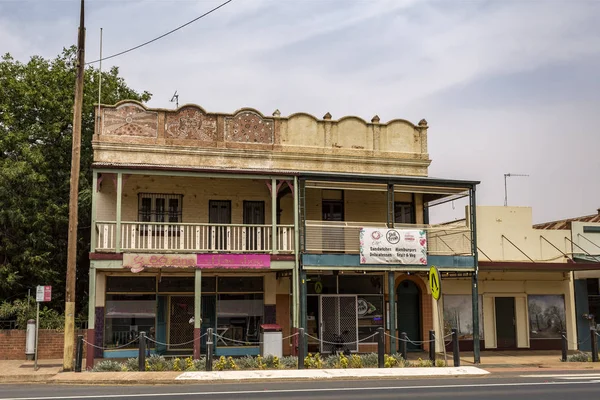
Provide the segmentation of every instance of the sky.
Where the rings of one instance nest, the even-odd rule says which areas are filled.
[[[534,223],[597,213],[600,203],[600,13],[600,0],[239,0],[234,0],[221,9],[160,40],[132,52],[103,62],[103,70],[116,65],[131,88],[152,92],[151,107],[175,108],[170,99],[177,90],[180,104],[197,103],[210,112],[231,112],[242,107],[253,107],[268,115],[278,108],[284,116],[303,111],[321,117],[329,111],[334,119],[353,114],[369,120],[377,113],[383,122],[401,117],[415,123],[424,117],[429,123],[429,176],[482,181],[477,191],[477,205],[504,205],[504,173],[530,175],[507,178],[508,205],[533,207]],[[226,0],[86,0],[86,60],[93,61],[99,57],[100,28],[103,28],[103,53],[105,57],[143,43],[197,17]],[[53,59],[64,48],[76,43],[80,0],[0,0],[0,53],[9,53],[24,63],[34,54]],[[432,209],[432,221],[464,218],[464,199]]]

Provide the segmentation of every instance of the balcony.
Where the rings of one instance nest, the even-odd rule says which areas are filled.
[[[365,222],[339,222],[307,220],[306,225],[306,251],[310,253],[333,253],[358,254],[360,250],[359,232],[362,227],[381,228],[387,228],[386,223]],[[472,255],[471,242],[470,238],[471,232],[470,228],[464,225],[450,225],[446,224],[434,225],[412,224],[395,224],[393,228],[398,229],[425,230],[427,235],[427,250],[430,255],[450,256],[467,255]]]
[[[167,252],[190,253],[220,252],[243,253],[274,253],[272,239],[273,225],[214,224],[204,223],[166,223],[144,222],[121,222],[119,252]],[[117,252],[117,221],[97,221],[96,226],[96,237],[95,250],[99,252]],[[294,225],[277,225],[275,234],[276,242],[276,253],[289,254],[294,253]]]

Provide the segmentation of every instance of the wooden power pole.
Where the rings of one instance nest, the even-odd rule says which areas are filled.
[[[80,165],[82,113],[85,60],[85,36],[84,13],[84,0],[81,0],[80,13],[80,24],[78,34],[77,72],[76,79],[74,100],[72,146],[72,158],[70,183],[69,220],[66,286],[64,345],[63,367],[64,371],[73,371],[74,353],[75,329],[74,330],[76,273],[78,210],[78,200]]]

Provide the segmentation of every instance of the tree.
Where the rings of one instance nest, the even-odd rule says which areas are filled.
[[[0,300],[24,297],[29,290],[40,284],[53,286],[53,304],[57,309],[64,305],[68,219],[69,183],[70,173],[76,49],[73,45],[51,61],[35,55],[26,63],[17,62],[7,53],[0,61]],[[77,305],[85,307],[81,300],[87,298],[88,257],[90,236],[92,137],[94,129],[94,105],[98,100],[98,70],[91,66],[86,68],[83,107],[77,269]],[[102,73],[102,103],[113,104],[126,98],[146,102],[152,96],[147,91],[139,93],[127,86],[117,67]]]

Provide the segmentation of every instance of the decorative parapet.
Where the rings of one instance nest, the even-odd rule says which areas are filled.
[[[240,159],[256,156],[261,161],[249,162],[249,167],[263,168],[300,169],[334,172],[384,173],[425,176],[430,162],[427,152],[427,121],[421,120],[417,126],[406,120],[396,119],[383,123],[377,115],[368,122],[359,117],[347,116],[336,120],[327,112],[321,120],[307,113],[298,113],[283,117],[278,109],[269,117],[254,109],[248,108],[241,109],[231,114],[209,113],[198,105],[185,105],[175,110],[161,109],[150,109],[135,101],[124,101],[112,106],[101,105],[94,138],[95,161],[128,163],[149,160],[142,153],[165,153],[165,157],[176,165],[186,166],[211,163],[204,153],[220,149],[217,165],[229,168],[245,164]],[[204,159],[192,161],[185,155],[202,154]],[[235,158],[238,165],[227,165],[227,156]],[[245,150],[247,154],[237,154]],[[279,163],[275,159],[286,160]]]

